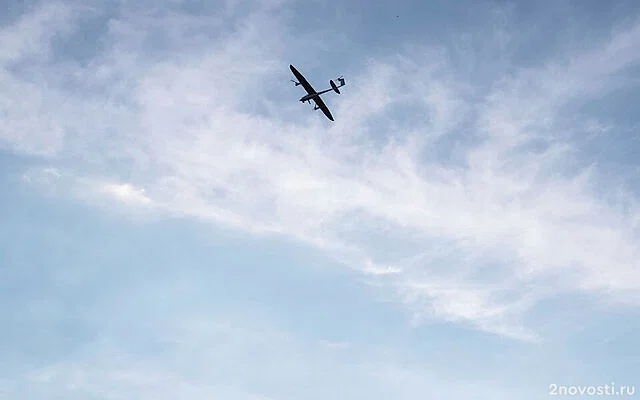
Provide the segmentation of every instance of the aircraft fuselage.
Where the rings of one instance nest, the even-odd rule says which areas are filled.
[[[302,102],[308,101],[320,95],[317,93],[310,93],[312,94],[308,94],[302,97],[300,100]]]

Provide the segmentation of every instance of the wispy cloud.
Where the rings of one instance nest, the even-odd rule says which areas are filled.
[[[55,2],[44,5],[40,5],[32,9],[18,20],[3,29],[0,39],[0,46],[4,49],[0,57],[0,62],[3,66],[30,61],[44,61],[52,54],[50,44],[55,36],[69,31],[73,25],[73,8],[63,3]]]
[[[131,204],[148,204],[152,202],[144,193],[144,189],[137,189],[133,187],[129,184],[114,184],[104,183],[102,186],[103,193],[113,196],[119,200]]]
[[[583,292],[637,305],[640,285],[636,202],[626,208],[608,202],[598,191],[598,165],[578,157],[579,135],[599,119],[595,114],[587,124],[573,124],[575,107],[617,88],[628,69],[638,67],[638,24],[631,25],[587,49],[549,59],[544,65],[519,69],[499,80],[473,81],[448,50],[413,46],[412,51],[372,60],[364,66],[353,60],[343,95],[326,100],[338,119],[331,126],[304,105],[297,103],[300,88],[288,87],[288,60],[305,45],[285,25],[286,12],[266,1],[239,18],[231,34],[207,37],[205,24],[223,23],[214,17],[161,12],[143,17],[128,12],[110,21],[104,39],[109,45],[88,64],[53,64],[39,59],[29,68],[38,83],[3,64],[5,130],[1,138],[11,150],[28,154],[45,154],[61,162],[74,160],[73,175],[103,180],[94,190],[132,202],[158,205],[157,209],[231,225],[248,231],[279,233],[315,244],[388,287],[419,319],[427,317],[472,324],[483,330],[524,339],[536,339],[524,318],[540,299],[566,292]],[[22,49],[25,41],[36,47],[11,51],[10,62],[26,60],[27,54],[50,53],[50,30],[19,28],[38,24],[41,15],[54,15],[55,26],[68,26],[71,7],[50,6],[36,10],[2,32],[2,41],[11,49]],[[80,86],[72,90],[59,79],[60,69]],[[517,38],[500,35],[499,47],[517,46]],[[322,69],[308,77],[322,87]],[[159,51],[149,44],[154,37],[164,38]]]

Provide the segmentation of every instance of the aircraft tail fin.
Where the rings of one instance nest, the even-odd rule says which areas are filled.
[[[338,88],[333,80],[330,80],[330,84],[333,90],[338,94],[340,94],[340,92]]]

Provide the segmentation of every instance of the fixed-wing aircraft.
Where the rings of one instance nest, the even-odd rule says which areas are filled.
[[[320,96],[325,93],[333,91],[340,95],[339,87],[346,85],[343,77],[337,78],[339,85],[338,87],[333,80],[329,80],[331,88],[318,92],[317,93],[314,89],[299,71],[292,65],[290,65],[290,69],[298,81],[293,81],[296,86],[302,85],[307,92],[308,93],[299,100],[302,102],[306,102],[310,103],[312,99],[315,103],[314,110],[322,110],[326,117],[332,121],[334,121],[333,117],[324,102]]]

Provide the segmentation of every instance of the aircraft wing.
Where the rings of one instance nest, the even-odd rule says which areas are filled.
[[[290,68],[292,72],[298,81],[304,88],[307,92],[309,94],[316,93],[312,86],[309,83],[302,75],[294,66],[290,64]]]
[[[319,95],[313,98],[313,99],[318,107],[322,110],[326,117],[330,119],[331,121],[335,121],[334,120],[328,108]]]

